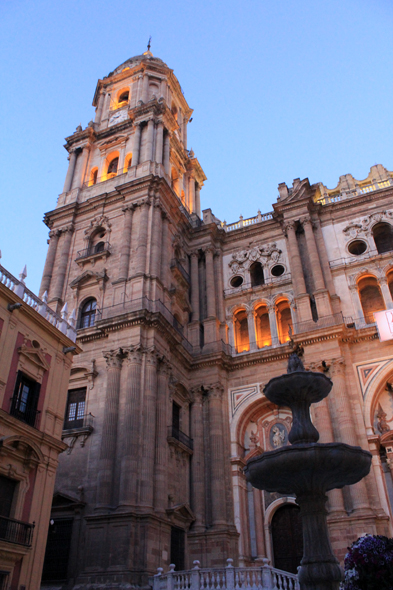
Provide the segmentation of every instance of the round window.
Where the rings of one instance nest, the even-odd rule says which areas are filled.
[[[240,287],[243,283],[244,280],[243,277],[239,276],[234,276],[230,281],[230,283],[232,287],[236,288]]]
[[[367,249],[367,245],[364,241],[360,240],[353,240],[348,246],[348,250],[350,254],[358,256],[359,255],[363,254]]]
[[[276,265],[271,268],[271,272],[272,276],[277,277],[281,276],[285,272],[285,268],[281,265],[280,264]]]

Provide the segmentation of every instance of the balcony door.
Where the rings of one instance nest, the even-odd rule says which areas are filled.
[[[184,530],[176,527],[171,527],[171,553],[170,557],[171,563],[175,564],[176,568],[174,568],[178,571],[184,570],[185,566],[185,534]]]
[[[15,491],[18,482],[12,479],[8,478],[4,476],[0,476],[0,516],[3,517],[9,518],[11,514],[12,505]]]

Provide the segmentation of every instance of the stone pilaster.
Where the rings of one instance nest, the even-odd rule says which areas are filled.
[[[170,370],[169,364],[166,359],[161,358],[158,367],[158,382],[156,412],[156,434],[155,455],[154,478],[154,507],[157,512],[164,514],[168,504],[168,485],[167,481],[168,473],[167,467],[168,463],[167,426],[166,418],[167,412],[168,385]]]
[[[144,161],[152,161],[153,159],[153,151],[154,131],[154,127],[155,127],[153,118],[148,121],[147,130],[147,135],[145,147]]]
[[[191,213],[195,212],[195,180],[193,176],[190,176],[189,180],[188,193],[189,196],[188,201],[189,210]]]
[[[195,188],[195,211],[198,216],[201,217],[201,212],[200,193],[200,188],[198,184],[197,184]]]
[[[192,321],[199,321],[200,314],[199,313],[199,282],[198,259],[198,253],[194,251],[191,255],[191,297],[192,317]]]
[[[134,205],[131,205],[123,207],[124,219],[123,232],[121,236],[120,249],[119,273],[118,280],[124,280],[128,279],[130,254],[131,242],[132,220],[134,208]]]
[[[154,203],[153,216],[153,228],[151,236],[151,274],[153,277],[160,278],[161,255],[162,233],[162,207],[158,198],[156,198]]]
[[[216,306],[215,283],[214,277],[213,254],[213,247],[209,247],[205,249],[206,265],[206,280],[207,302],[207,318],[216,317]]]
[[[85,176],[88,158],[89,157],[90,147],[89,145],[85,145],[82,149],[82,153],[78,156],[77,167],[73,175],[73,178],[71,188],[72,189],[80,188],[82,186]]]
[[[389,287],[387,279],[387,277],[382,277],[378,279],[378,284],[381,290],[385,305],[386,309],[392,309],[393,307],[393,301],[391,293]]]
[[[156,141],[155,160],[158,164],[162,164],[163,162],[163,148],[164,134],[163,136],[164,129],[162,120],[157,122],[156,135]]]
[[[104,418],[101,441],[98,471],[97,494],[97,508],[106,509],[110,507],[112,502],[113,476],[116,458],[117,428],[119,404],[120,379],[122,364],[122,351],[120,349],[103,353],[107,364],[107,384],[105,401]]]
[[[221,528],[226,526],[226,503],[223,494],[223,487],[225,479],[224,464],[225,460],[223,444],[223,435],[224,431],[223,424],[223,411],[222,406],[223,388],[221,384],[217,383],[208,387],[209,391],[208,399],[209,403],[209,423],[211,471],[212,522],[213,528]]]
[[[154,471],[156,436],[156,414],[157,392],[157,355],[154,348],[145,352],[145,371],[143,421],[143,427],[141,457],[141,468],[139,505],[147,508],[153,508],[154,480]]]
[[[139,163],[140,155],[141,133],[141,124],[139,123],[135,123],[135,129],[133,141],[132,162],[132,166],[137,166]]]
[[[321,226],[320,220],[316,219],[314,222],[315,234],[315,239],[317,244],[317,248],[319,253],[322,270],[326,286],[330,294],[331,300],[332,310],[335,315],[341,312],[340,299],[337,295],[331,271],[325,242]]]
[[[196,532],[205,530],[205,523],[206,519],[205,512],[205,456],[203,420],[203,394],[201,386],[192,389],[193,401],[191,408],[191,436],[193,439],[194,450],[191,462],[191,475],[192,483],[191,487],[192,493],[192,506],[195,516],[195,523],[193,529]]]
[[[97,109],[95,115],[95,120],[94,122],[98,124],[101,122],[102,113],[105,99],[105,93],[103,92],[101,92],[99,96]]]
[[[140,215],[138,233],[138,244],[136,252],[136,274],[144,274],[146,267],[147,242],[148,238],[148,219],[149,215],[150,199],[147,198],[140,203],[141,210]]]
[[[249,310],[247,314],[248,329],[249,337],[250,351],[254,351],[257,350],[256,334],[255,325],[255,314],[253,310]]]
[[[143,75],[142,92],[142,99],[143,103],[146,103],[148,100],[149,80],[149,77],[147,73],[145,71]]]
[[[297,240],[294,221],[285,222],[284,228],[283,228],[288,240],[288,254],[290,262],[292,282],[299,311],[299,322],[312,320],[311,310],[309,296],[306,291],[306,288],[301,259]]]
[[[69,158],[69,164],[65,181],[63,189],[63,192],[69,192],[71,189],[72,184],[74,175],[75,168],[77,156],[77,151],[73,149],[70,153]]]
[[[358,446],[358,442],[356,430],[353,420],[349,398],[345,382],[345,362],[343,358],[340,358],[331,360],[330,373],[333,383],[333,387],[328,399],[329,408],[337,421],[339,434],[341,442],[354,446]],[[363,512],[369,512],[370,510],[365,482],[362,480],[356,484],[350,486],[350,490],[354,511]]]
[[[161,266],[160,271],[161,275],[161,281],[166,288],[169,289],[170,283],[169,272],[170,274],[170,255],[169,232],[169,221],[168,216],[164,213],[162,223],[162,231],[161,254]]]
[[[133,506],[137,505],[138,492],[138,475],[140,468],[138,464],[138,459],[140,451],[140,438],[142,409],[141,404],[142,400],[141,383],[142,355],[141,347],[138,345],[123,350],[126,357],[127,373],[127,378],[125,395],[123,427],[119,437],[119,447],[121,455],[121,463],[119,493],[119,506]]]
[[[50,241],[43,273],[39,294],[40,298],[45,292],[49,293],[49,289],[51,282],[56,255],[58,243],[60,235],[60,230],[52,230],[49,234]]]
[[[350,285],[349,288],[354,308],[354,315],[353,319],[358,321],[356,322],[362,324],[365,322],[363,309],[361,303],[357,285],[356,284],[354,285]]]
[[[56,261],[57,271],[55,277],[55,282],[53,292],[51,292],[51,298],[58,300],[62,299],[64,284],[69,258],[70,250],[74,229],[73,225],[71,225],[61,229],[62,235],[60,245],[57,249],[57,253],[60,248],[60,255],[56,255]]]
[[[168,131],[165,133],[164,140],[164,169],[166,174],[169,175],[170,173],[170,135]]]
[[[266,552],[264,534],[264,528],[262,508],[262,494],[260,489],[253,488],[254,517],[255,523],[255,529],[257,552],[257,557],[262,558],[266,557]]]
[[[276,307],[274,302],[269,302],[267,306],[268,307],[269,323],[272,342],[272,346],[275,346],[279,344],[277,325],[276,311]]]
[[[325,317],[332,314],[332,310],[328,292],[326,288],[321,265],[314,234],[313,225],[311,218],[307,216],[301,220],[305,233],[307,248],[314,280],[315,290],[314,295],[316,303],[319,318],[320,317]]]

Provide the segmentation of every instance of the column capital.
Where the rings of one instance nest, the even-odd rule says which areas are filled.
[[[128,366],[134,364],[141,364],[142,360],[142,350],[140,345],[139,344],[137,345],[128,347],[123,349],[123,353],[125,354],[126,361]]]
[[[136,204],[134,203],[130,204],[128,204],[123,206],[122,208],[122,212],[125,214],[128,213],[128,214],[133,212],[135,210],[136,206]]]
[[[74,225],[71,222],[71,224],[64,226],[58,230],[61,233],[73,233],[75,229]]]
[[[379,277],[378,276],[377,281],[380,286],[384,285],[387,285],[388,283],[387,277],[385,276],[381,277]]]
[[[212,245],[208,245],[203,248],[203,252],[206,254],[212,253],[210,254],[214,255],[215,249]]]
[[[221,400],[223,396],[224,391],[224,387],[221,383],[217,382],[217,383],[207,385],[205,388],[208,392],[208,394],[209,400],[214,399],[216,399]]]
[[[204,391],[203,386],[200,384],[195,386],[190,389],[190,395],[192,399],[192,402],[196,403],[202,403],[204,395]]]
[[[109,351],[105,351],[104,350],[103,355],[106,361],[106,366],[107,370],[114,369],[121,369],[123,357],[123,352],[121,348],[119,348],[114,350]]]
[[[61,232],[61,230],[57,229],[53,229],[55,230],[51,230],[48,235],[49,235],[49,238],[58,237],[60,236]]]
[[[160,355],[158,359],[159,363],[158,364],[158,369],[159,373],[170,376],[172,371],[171,370],[171,365],[169,361],[164,355]]]
[[[274,312],[275,312],[276,308],[276,304],[275,301],[266,301],[266,306],[267,308],[269,313]]]
[[[154,346],[152,347],[144,350],[145,357],[146,361],[146,364],[155,367],[157,367],[159,359],[159,355],[155,347]]]
[[[284,234],[286,235],[289,233],[287,232],[295,231],[295,221],[293,220],[289,220],[291,221],[284,221],[282,225],[282,229]]]
[[[310,216],[308,215],[301,217],[299,221],[303,226],[312,225],[312,220]]]
[[[332,376],[340,374],[344,374],[345,370],[345,360],[342,356],[337,358],[332,359],[326,363],[329,364],[329,371]]]

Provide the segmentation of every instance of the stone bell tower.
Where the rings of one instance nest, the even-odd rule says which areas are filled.
[[[194,357],[200,350],[200,325],[206,324],[205,341],[218,339],[210,324],[220,330],[224,317],[216,308],[213,273],[220,276],[218,228],[214,222],[204,226],[201,220],[200,191],[206,178],[193,152],[187,150],[187,126],[192,113],[173,71],[149,51],[126,61],[98,83],[92,105],[96,107],[95,119],[84,130],[80,127],[65,141],[70,161],[65,183],[55,209],[44,216],[51,235],[40,292],[54,309],[74,309],[78,339],[83,351],[72,371],[63,437],[70,447],[60,460],[52,516],[57,527],[69,521],[68,538],[56,548],[56,532],[49,536],[53,557],[47,556],[43,581],[54,582],[59,554],[67,548],[62,574],[69,589],[94,583],[146,585],[150,574],[174,561],[178,569],[191,566],[193,558],[208,566],[237,555],[237,534],[233,521],[233,503],[230,488],[228,409],[218,368],[195,364]]]

